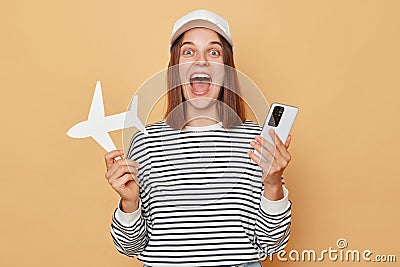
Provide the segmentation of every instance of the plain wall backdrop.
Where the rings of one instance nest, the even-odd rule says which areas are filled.
[[[174,21],[191,10],[202,8],[210,9],[229,20],[234,40],[236,67],[249,76],[262,90],[269,102],[281,102],[297,106],[301,109],[292,132],[293,139],[290,149],[293,158],[284,175],[289,189],[293,215],[292,232],[286,251],[312,249],[319,251],[331,247],[337,249],[336,240],[346,238],[349,249],[370,250],[375,254],[395,254],[400,262],[399,229],[400,219],[398,206],[400,199],[399,143],[400,51],[400,1],[386,0],[222,1],[140,1],[46,0],[28,1],[2,1],[0,12],[1,163],[0,197],[1,219],[0,266],[8,267],[17,266],[89,266],[104,267],[142,266],[137,260],[123,256],[116,251],[109,232],[112,213],[117,205],[118,196],[105,180],[104,151],[91,139],[71,139],[65,132],[74,124],[87,118],[96,80],[102,80],[105,112],[110,115],[124,111],[137,88],[149,77],[167,67],[169,37]],[[346,262],[326,260],[318,263],[291,262],[283,263],[275,259],[263,266],[349,266]],[[122,130],[111,134],[118,147],[122,147]],[[369,263],[369,266],[393,266],[397,264]],[[362,261],[350,266],[366,266]]]

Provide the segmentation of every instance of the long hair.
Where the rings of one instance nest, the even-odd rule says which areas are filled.
[[[227,128],[241,124],[246,120],[245,102],[241,97],[241,92],[237,73],[235,67],[233,56],[233,51],[231,46],[219,33],[218,35],[222,45],[223,60],[225,71],[225,78],[218,97],[218,106],[219,118],[222,123],[223,127]],[[177,129],[183,129],[186,123],[185,118],[184,98],[182,84],[181,86],[178,67],[180,55],[180,50],[184,33],[171,45],[170,58],[167,74],[167,83],[168,87],[167,98],[167,109],[164,115],[167,124],[171,127]]]

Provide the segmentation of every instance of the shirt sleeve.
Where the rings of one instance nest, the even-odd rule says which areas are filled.
[[[283,184],[284,197],[280,200],[274,201],[269,200],[264,197],[264,191],[261,192],[261,199],[255,224],[255,230],[254,241],[257,246],[262,250],[264,255],[271,255],[278,252],[284,248],[289,240],[291,220],[291,203],[288,199],[289,192]]]
[[[148,228],[147,226],[149,222],[143,214],[144,210],[143,209],[142,200],[140,199],[139,207],[136,211],[129,213],[123,212],[121,208],[121,199],[120,199],[112,217],[110,234],[117,250],[121,253],[127,256],[132,257],[139,255],[147,245],[149,238]],[[127,157],[139,163],[138,174],[139,186],[144,177],[148,175],[148,169],[150,168],[149,159],[145,143],[144,134],[139,132],[133,136],[128,150]]]
[[[131,225],[136,221],[138,220],[141,215],[141,199],[139,203],[139,207],[137,210],[130,213],[127,213],[123,211],[122,212],[121,199],[120,197],[118,204],[118,208],[115,211],[115,217],[117,221],[126,226]]]

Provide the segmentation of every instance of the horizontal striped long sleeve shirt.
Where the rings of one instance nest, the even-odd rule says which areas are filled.
[[[111,235],[118,251],[125,255],[132,257],[138,256],[139,260],[150,266],[232,266],[265,259],[269,255],[282,250],[288,241],[291,221],[291,203],[288,199],[288,191],[283,185],[284,193],[283,199],[276,201],[270,201],[263,196],[262,169],[250,159],[247,153],[251,148],[250,141],[261,132],[261,126],[247,119],[243,124],[226,129],[221,123],[198,127],[187,127],[183,130],[172,129],[164,120],[146,126],[147,135],[138,131],[131,139],[127,157],[139,163],[138,176],[140,191],[140,200],[139,209],[131,213],[123,212],[119,203],[112,216]]]

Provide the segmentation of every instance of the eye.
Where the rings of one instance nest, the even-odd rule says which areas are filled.
[[[184,51],[183,49],[183,55],[193,55],[194,54],[193,50],[189,49],[185,49]]]
[[[219,56],[220,54],[221,53],[217,50],[212,50],[208,53],[212,56]]]

